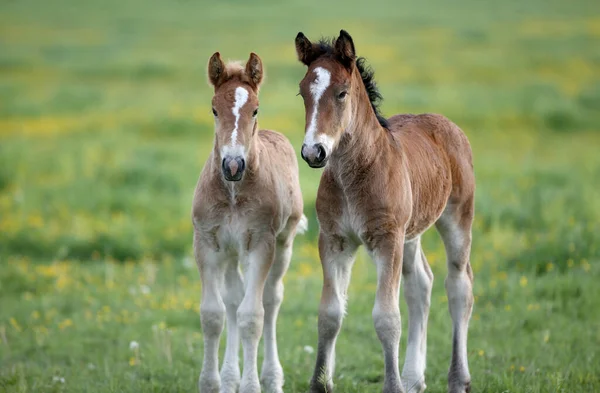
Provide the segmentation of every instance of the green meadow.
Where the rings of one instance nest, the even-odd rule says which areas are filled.
[[[353,36],[358,54],[369,59],[384,98],[384,114],[434,112],[445,114],[465,131],[473,147],[477,185],[472,257],[475,303],[470,329],[468,352],[474,392],[600,392],[600,2],[590,0],[474,1],[347,1],[334,3],[302,1],[105,0],[55,1],[0,0],[0,392],[196,392],[203,350],[199,316],[200,282],[192,255],[191,200],[198,175],[212,147],[213,125],[205,66],[211,54],[219,50],[224,59],[247,59],[251,50],[261,55],[268,76],[261,92],[260,126],[283,132],[299,150],[304,132],[304,106],[296,93],[306,68],[296,60],[294,39],[299,30],[312,39],[337,34],[342,27]],[[300,161],[301,180],[310,231],[296,240],[292,265],[286,277],[286,294],[278,321],[280,358],[286,375],[285,392],[306,392],[315,359],[317,313],[322,279],[316,244],[318,232],[314,204],[320,173]],[[348,312],[337,346],[336,392],[380,392],[383,378],[383,356],[371,319],[377,273],[363,250],[353,270]],[[450,320],[444,286],[445,256],[439,236],[432,229],[422,241],[435,276],[429,327],[427,382],[429,392],[444,392],[451,351]],[[402,301],[403,331],[401,355],[406,344],[407,311]]]

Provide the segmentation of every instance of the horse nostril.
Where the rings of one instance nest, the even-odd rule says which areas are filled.
[[[318,162],[322,162],[326,157],[326,152],[324,147],[322,144],[318,144],[317,147],[317,157],[316,157]]]
[[[229,157],[224,158],[222,162],[222,170],[224,175],[226,179],[232,181],[236,181],[240,180],[245,169],[245,159],[241,156],[233,157]]]
[[[306,161],[307,159],[307,158],[304,152],[306,147],[306,144],[303,144],[301,148],[301,158]]]

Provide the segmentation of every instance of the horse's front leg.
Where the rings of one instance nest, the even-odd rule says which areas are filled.
[[[334,390],[332,380],[335,364],[335,343],[340,330],[345,312],[347,290],[349,283],[357,245],[346,238],[338,235],[332,235],[321,233],[319,239],[319,250],[322,266],[324,279],[318,320],[318,346],[316,363],[310,386],[311,392],[325,392],[330,393]]]
[[[399,294],[402,266],[404,239],[404,234],[392,233],[366,233],[363,240],[377,267],[377,286],[375,303],[372,313],[375,329],[383,348],[384,356],[385,373],[383,391],[385,393],[395,393],[404,392],[401,382],[398,365],[399,347],[401,332],[401,322],[399,306]]]
[[[218,369],[218,360],[219,340],[223,329],[225,313],[225,306],[220,293],[224,275],[220,255],[217,251],[204,244],[199,234],[194,232],[194,253],[200,273],[202,284],[202,297],[200,311],[202,328],[204,340],[204,353],[202,369],[199,379],[199,388],[201,393],[219,393],[221,387]]]
[[[227,341],[225,354],[220,374],[221,378],[221,393],[237,393],[240,383],[239,356],[239,340],[237,322],[237,311],[244,295],[244,285],[238,267],[238,261],[229,260],[225,272],[225,287],[222,292],[226,309],[227,321]]]
[[[242,342],[244,363],[239,393],[260,393],[261,390],[257,370],[257,354],[259,341],[262,334],[264,313],[263,300],[263,295],[266,279],[273,262],[275,246],[275,237],[262,235],[259,241],[243,254],[242,262],[245,267],[245,277],[246,287],[244,297],[237,312],[238,329]]]

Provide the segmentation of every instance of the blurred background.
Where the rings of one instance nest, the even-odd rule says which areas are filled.
[[[568,392],[600,390],[600,293],[598,260],[600,256],[600,3],[593,1],[372,1],[321,2],[158,0],[55,1],[0,0],[0,389],[22,392],[71,391],[168,392],[195,391],[203,347],[198,314],[200,284],[192,253],[191,199],[197,178],[213,144],[212,91],[206,81],[206,62],[216,50],[226,59],[245,61],[252,50],[261,56],[268,76],[260,92],[260,126],[285,133],[299,152],[304,130],[304,110],[297,86],[306,68],[296,60],[294,38],[300,30],[312,40],[338,34],[343,27],[353,36],[358,55],[366,57],[375,70],[385,114],[435,112],[444,114],[464,129],[473,147],[477,184],[473,253],[476,303],[470,329],[469,356],[475,391]],[[278,326],[281,361],[286,373],[286,392],[306,391],[313,364],[321,273],[316,244],[318,229],[313,205],[321,172],[299,162],[309,233],[297,239]],[[375,392],[381,389],[383,361],[371,319],[376,272],[363,252],[355,266],[346,321],[338,342],[337,385],[341,392]],[[444,288],[445,254],[436,232],[426,234],[423,246],[436,276],[430,317],[427,383],[432,392],[444,391],[450,355],[450,321]],[[407,313],[403,303],[404,337],[405,348]]]

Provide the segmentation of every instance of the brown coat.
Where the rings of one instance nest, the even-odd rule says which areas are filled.
[[[385,120],[378,112],[378,103],[381,98],[373,79],[373,74],[361,58],[357,59],[352,38],[343,29],[337,39],[313,44],[300,32],[295,40],[299,60],[309,68],[299,87],[306,108],[306,133],[301,155],[311,167],[325,167],[319,186],[316,207],[320,226],[319,249],[324,278],[319,317],[319,346],[310,392],[331,392],[336,340],[345,310],[345,299],[355,252],[363,243],[376,264],[378,283],[372,315],[376,332],[382,344],[385,362],[384,393],[425,391],[426,332],[433,276],[420,245],[420,234],[435,224],[444,242],[448,259],[446,286],[453,325],[453,345],[448,384],[450,393],[466,393],[471,389],[466,354],[467,329],[473,303],[472,286],[473,277],[470,265],[471,228],[474,211],[475,182],[470,145],[464,133],[448,119],[437,114],[397,115]],[[398,301],[401,277],[405,280],[405,295],[409,311],[409,338],[401,381],[398,363],[401,327]]]

